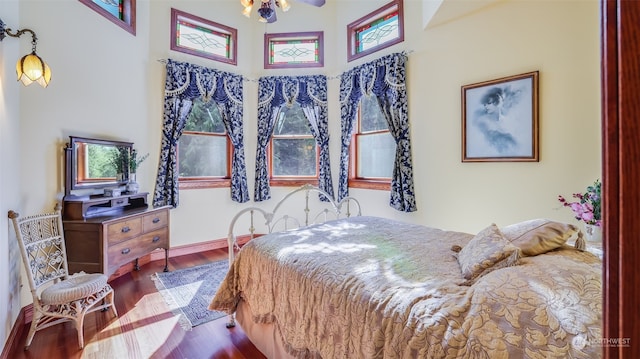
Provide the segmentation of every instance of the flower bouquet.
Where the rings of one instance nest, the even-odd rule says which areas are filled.
[[[577,220],[582,221],[586,224],[601,227],[601,180],[596,180],[593,185],[588,186],[585,193],[575,193],[571,196],[577,200],[573,202],[568,201],[561,195],[558,196],[558,200],[564,205],[562,206],[570,207],[574,213]]]
[[[559,195],[558,200],[564,205],[562,206],[570,207],[574,213],[576,219],[585,223],[585,230],[588,242],[600,243],[602,242],[601,217],[601,184],[600,180],[596,180],[593,185],[588,186],[585,193],[574,193],[573,196],[577,201],[571,202],[567,201],[563,196]],[[580,232],[577,244],[579,240],[581,240],[582,235]]]

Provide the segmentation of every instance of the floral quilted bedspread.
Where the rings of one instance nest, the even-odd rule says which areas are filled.
[[[473,238],[472,234],[449,231],[374,217],[352,217],[294,230],[271,234],[256,239],[243,246],[209,308],[233,313],[240,299],[249,302],[255,322],[273,323],[281,336],[288,352],[299,358],[564,358],[592,358],[601,356],[601,347],[596,345],[601,337],[602,306],[601,261],[595,256],[568,246],[538,256],[521,258],[519,265],[495,270],[466,285],[458,263],[451,249],[452,245],[463,246]]]

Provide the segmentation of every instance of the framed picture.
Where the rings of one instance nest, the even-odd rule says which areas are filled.
[[[538,137],[538,81],[539,73],[536,71],[523,74],[462,86],[462,162],[539,162]]]
[[[264,69],[285,68],[292,68],[323,67],[324,62],[323,41],[323,31],[317,32],[276,33],[264,33]]]

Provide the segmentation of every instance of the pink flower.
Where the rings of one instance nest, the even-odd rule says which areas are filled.
[[[574,213],[576,219],[583,221],[588,224],[599,226],[601,225],[601,182],[597,179],[592,186],[588,186],[586,193],[574,193],[572,196],[578,201],[574,202],[568,202],[563,196],[559,195],[558,200],[563,206],[571,208]]]

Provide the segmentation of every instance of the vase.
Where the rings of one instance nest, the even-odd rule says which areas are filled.
[[[599,226],[589,224],[585,224],[585,239],[587,242],[596,243],[601,243],[602,241],[602,228]]]
[[[130,173],[129,177],[129,181],[126,187],[127,188],[127,192],[131,194],[136,194],[139,190],[139,185],[136,180],[136,174],[134,173]]]

